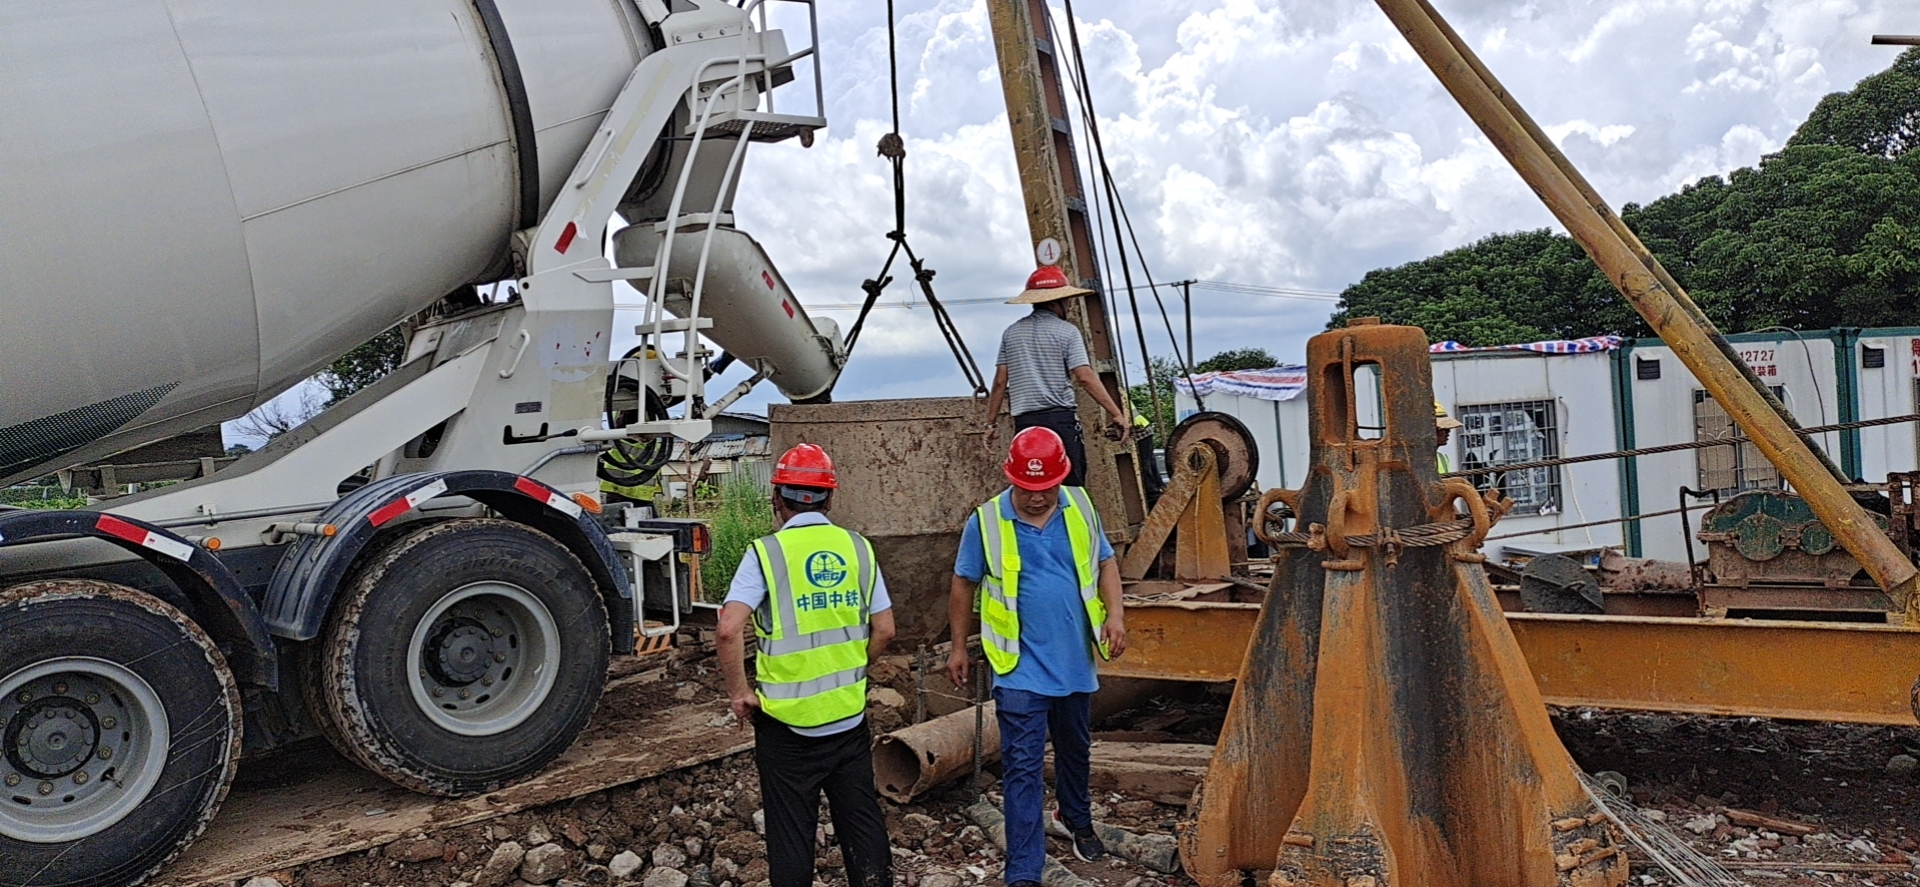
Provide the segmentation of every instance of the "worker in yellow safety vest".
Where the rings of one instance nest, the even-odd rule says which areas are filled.
[[[892,887],[891,853],[873,774],[870,730],[865,721],[867,670],[895,635],[894,613],[869,540],[832,524],[826,515],[837,489],[837,478],[826,452],[814,444],[800,444],[782,455],[772,476],[774,509],[781,530],[754,542],[737,569],[719,619],[718,650],[734,716],[755,730],[754,754],[760,780],[771,887],[813,887],[819,796],[826,794],[850,887]],[[747,682],[744,639],[749,623],[758,646],[754,664],[757,690]]]
[[[1122,655],[1126,646],[1119,569],[1086,489],[1065,485],[1071,462],[1061,438],[1049,427],[1029,427],[1016,434],[1002,469],[1013,487],[982,504],[964,526],[949,603],[952,649],[946,672],[956,686],[966,686],[971,674],[967,646],[976,606],[980,615],[981,644],[994,676],[993,696],[1000,730],[1007,859],[1003,876],[1008,887],[1039,887],[1045,858],[1044,771],[1047,741],[1051,738],[1055,757],[1056,825],[1070,837],[1074,853],[1082,860],[1097,861],[1106,851],[1092,826],[1090,803],[1090,697],[1098,687],[1095,659]]]
[[[1451,417],[1441,403],[1434,401],[1437,455],[1437,465],[1439,473],[1446,474],[1452,471],[1451,462],[1447,449],[1453,429],[1463,427],[1463,423]]]

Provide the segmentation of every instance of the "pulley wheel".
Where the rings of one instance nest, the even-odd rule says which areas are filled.
[[[1222,412],[1197,412],[1178,424],[1170,436],[1166,449],[1170,469],[1175,470],[1175,462],[1188,448],[1197,443],[1204,443],[1213,450],[1220,473],[1220,493],[1223,501],[1234,500],[1251,489],[1257,476],[1258,454],[1256,442],[1247,427],[1233,416]]]

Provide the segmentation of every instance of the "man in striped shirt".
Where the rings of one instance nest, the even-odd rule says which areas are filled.
[[[989,452],[997,451],[997,418],[1004,402],[1010,407],[1016,431],[1042,426],[1053,430],[1064,442],[1072,467],[1066,485],[1085,486],[1086,457],[1072,384],[1077,381],[1106,413],[1125,443],[1131,423],[1092,370],[1081,330],[1065,318],[1067,299],[1093,292],[1070,284],[1058,266],[1046,266],[1029,276],[1026,290],[1008,304],[1033,304],[1034,311],[1008,327],[1001,340],[995,377],[987,400],[987,418],[983,443]]]

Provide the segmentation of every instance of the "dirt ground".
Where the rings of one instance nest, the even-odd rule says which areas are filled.
[[[1718,860],[1748,884],[1920,884],[1913,859],[1920,859],[1920,812],[1913,807],[1920,729],[1793,723],[1759,719],[1630,714],[1578,709],[1555,712],[1555,724],[1573,756],[1588,772],[1613,771],[1625,776],[1632,801],[1706,856]],[[633,784],[459,828],[415,832],[392,844],[269,875],[281,887],[386,887],[392,885],[611,887],[766,887],[764,844],[754,824],[760,797],[750,754],[744,753]],[[953,785],[906,805],[886,805],[900,887],[968,887],[999,882],[1001,854],[963,814],[974,792]],[[639,738],[646,736],[648,711],[721,697],[721,681],[710,655],[697,648],[634,664],[607,707]],[[1113,717],[1097,729],[1131,741],[1212,742],[1226,710],[1224,693],[1199,690]],[[1096,816],[1140,834],[1170,836],[1184,809],[1119,793],[1096,792]],[[1052,855],[1096,887],[1169,887],[1193,882],[1114,858],[1090,865],[1073,859],[1064,841],[1050,839]],[[828,887],[847,883],[823,811],[819,883]],[[1635,851],[1634,885],[1678,885]],[[900,707],[876,706],[876,730],[899,726],[911,717],[911,701]],[[1800,827],[1797,835],[1732,821],[1746,812]],[[1791,863],[1836,870],[1795,870]],[[274,887],[259,878],[244,887]]]

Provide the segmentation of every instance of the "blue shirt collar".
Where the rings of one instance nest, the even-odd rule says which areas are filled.
[[[998,498],[1000,502],[1001,514],[1004,519],[1011,520],[1019,520],[1019,516],[1013,502],[1013,494],[1014,488],[1009,487]],[[1054,513],[1054,518],[1060,518],[1069,502],[1063,486],[1057,489],[1059,506]]]

